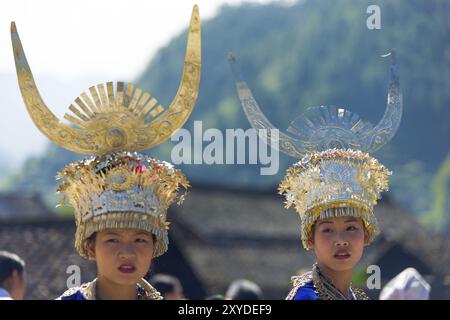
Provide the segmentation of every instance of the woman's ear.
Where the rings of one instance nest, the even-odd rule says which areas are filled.
[[[87,239],[85,244],[89,260],[94,260],[96,259],[95,250],[95,241],[94,241],[91,239]]]
[[[156,257],[155,256],[156,250],[157,239],[155,235],[153,234],[152,233],[153,247],[153,251],[152,258]]]
[[[311,236],[307,241],[307,245],[309,249],[314,249],[314,240]]]
[[[366,228],[364,226],[364,246],[368,246],[369,245],[369,241],[370,239],[369,234]]]
[[[311,231],[307,237],[307,239],[306,243],[309,249],[313,249],[314,247],[314,243],[315,231],[316,223],[314,223],[311,227]]]

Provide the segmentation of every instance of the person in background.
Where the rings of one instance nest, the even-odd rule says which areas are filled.
[[[240,279],[232,282],[228,288],[225,295],[225,300],[263,300],[263,294],[261,288],[255,283],[251,281],[244,279]]]
[[[170,275],[162,274],[156,274],[150,278],[150,283],[154,286],[156,290],[158,290],[165,300],[181,300],[185,299],[182,286],[179,280],[175,277]]]
[[[380,300],[428,300],[429,298],[431,287],[429,283],[424,279],[416,269],[412,268],[407,268],[388,282],[382,290],[380,294]]]
[[[26,285],[25,262],[16,254],[10,252],[4,251],[0,251],[0,300],[22,300],[24,296]]]

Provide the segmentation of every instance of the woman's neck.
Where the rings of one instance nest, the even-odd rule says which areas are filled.
[[[98,300],[136,300],[137,294],[136,285],[122,285],[115,283],[111,281],[105,277],[99,275],[97,280],[96,287],[96,296]]]
[[[328,279],[332,281],[333,286],[337,288],[343,295],[346,299],[350,299],[350,289],[352,277],[352,269],[341,271],[337,271],[330,268],[318,262],[318,266],[322,274]]]

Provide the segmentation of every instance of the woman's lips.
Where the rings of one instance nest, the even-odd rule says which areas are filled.
[[[118,270],[123,273],[128,273],[126,274],[134,273],[136,269],[133,265],[122,265],[120,266],[119,266]]]
[[[338,251],[334,254],[334,258],[335,258],[339,260],[344,260],[349,259],[351,255],[348,251],[344,250],[340,250]]]

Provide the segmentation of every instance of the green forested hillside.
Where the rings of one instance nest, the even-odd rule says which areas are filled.
[[[247,80],[264,112],[276,126],[284,130],[294,118],[309,106],[334,105],[346,107],[372,123],[378,123],[385,109],[390,63],[379,56],[395,48],[398,55],[404,99],[404,114],[398,133],[392,141],[374,155],[394,171],[390,195],[399,203],[421,216],[424,222],[450,231],[449,217],[445,213],[450,209],[448,164],[450,125],[450,2],[445,0],[357,0],[305,0],[291,6],[271,5],[246,5],[238,7],[223,7],[216,17],[202,23],[202,77],[198,103],[184,128],[192,130],[194,120],[203,120],[203,129],[250,128],[238,101],[227,59],[228,52],[233,51],[238,58]],[[185,165],[181,167],[193,184],[214,184],[240,188],[275,189],[285,170],[295,159],[282,155],[279,174],[274,176],[260,176],[258,165]],[[186,31],[157,52],[136,82],[157,97],[166,107],[178,88],[185,51]],[[29,160],[21,172],[9,180],[9,188],[41,190],[49,194],[53,186],[52,176],[71,158],[78,157],[55,147],[49,147],[50,152],[43,154],[41,158]],[[368,30],[366,26],[367,6],[377,4],[381,9],[381,30]],[[149,152],[163,159],[170,160],[170,152],[173,142],[169,142]]]

